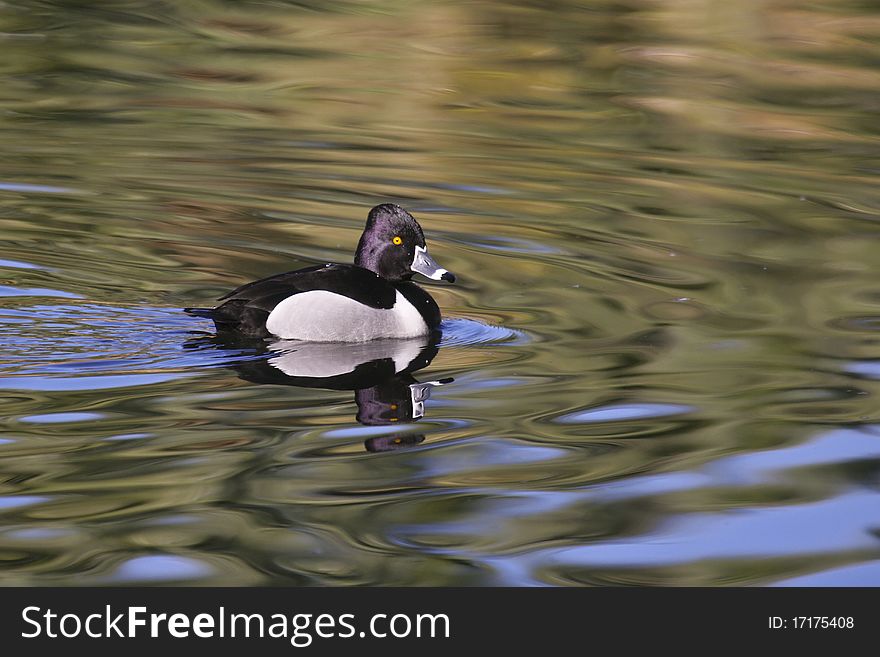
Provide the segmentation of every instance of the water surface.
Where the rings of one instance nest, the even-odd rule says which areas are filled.
[[[0,8],[0,405],[0,583],[7,585],[164,584],[254,585],[880,585],[880,257],[879,13],[854,0],[818,3],[685,1],[513,2],[130,2],[15,2]],[[349,261],[370,206],[397,201],[419,217],[435,259],[460,277],[454,286],[425,283],[445,313],[441,343],[380,347],[368,353],[311,353],[310,363],[372,362],[357,386],[318,386],[293,345],[223,345],[212,339],[210,322],[182,314],[253,278],[326,261]]]

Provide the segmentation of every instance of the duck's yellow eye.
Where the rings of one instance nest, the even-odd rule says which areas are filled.
[[[401,245],[403,240],[400,236],[394,236],[392,240],[393,244],[397,245]]]

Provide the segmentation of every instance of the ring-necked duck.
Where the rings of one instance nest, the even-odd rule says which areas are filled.
[[[440,327],[440,310],[430,295],[409,280],[416,272],[434,280],[455,281],[455,276],[438,265],[428,254],[423,231],[412,215],[397,205],[382,203],[371,210],[357,248],[354,264],[331,264],[315,266],[273,276],[244,285],[220,298],[224,303],[212,309],[186,309],[189,313],[212,319],[218,331],[249,337],[274,337],[321,342],[360,342],[383,338],[406,338],[427,335]]]

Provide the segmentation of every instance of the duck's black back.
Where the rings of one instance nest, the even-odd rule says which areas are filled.
[[[390,309],[395,305],[396,287],[373,272],[354,265],[329,264],[306,268],[276,275],[246,284],[221,297],[222,304],[211,311],[210,316],[214,321],[218,331],[233,331],[251,337],[267,337],[271,335],[266,328],[266,320],[274,308],[283,300],[295,294],[316,290],[327,291],[347,297],[374,309]],[[408,298],[407,292],[401,291]],[[429,296],[418,288],[424,295]]]

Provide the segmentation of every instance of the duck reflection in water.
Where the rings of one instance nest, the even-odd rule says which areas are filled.
[[[451,383],[454,379],[448,378],[421,383],[411,374],[428,366],[438,352],[439,335],[409,339],[379,340],[354,344],[305,342],[294,340],[281,340],[256,347],[263,358],[236,362],[229,365],[241,378],[255,383],[354,391],[358,410],[356,416],[357,422],[369,426],[391,426],[418,421],[425,414],[425,403],[434,387]],[[366,450],[372,452],[388,451],[414,446],[424,441],[425,435],[403,429],[398,431],[367,438],[364,443]],[[217,347],[243,346],[214,337],[203,337],[188,341],[187,347],[198,348],[210,344]]]

